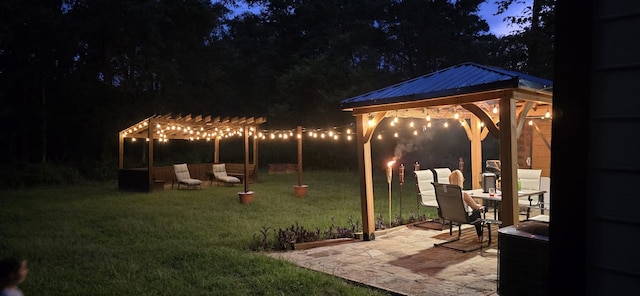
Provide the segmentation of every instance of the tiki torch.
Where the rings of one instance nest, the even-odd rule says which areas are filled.
[[[388,211],[389,219],[389,228],[391,228],[391,212],[392,208],[391,204],[392,196],[392,185],[391,187],[392,179],[392,167],[396,160],[392,160],[387,163],[387,168],[386,173],[388,185],[388,196],[389,200],[388,201],[389,213]]]
[[[400,193],[400,205],[399,203],[400,209],[400,217],[402,217],[402,188],[404,181],[404,174],[405,168],[404,164],[400,164],[399,169],[399,175]]]
[[[420,170],[420,165],[418,161],[416,161],[414,165],[414,175],[415,173],[415,172]],[[420,198],[415,199],[417,200],[417,210],[419,213],[420,205]],[[417,179],[417,176],[416,177]],[[417,186],[417,183],[416,184]]]

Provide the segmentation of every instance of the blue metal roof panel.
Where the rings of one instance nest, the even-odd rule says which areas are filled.
[[[454,66],[377,90],[341,101],[342,108],[360,107],[372,105],[411,101],[489,90],[501,88],[514,88],[520,85],[538,89],[551,88],[552,81],[525,74],[494,67],[481,65],[474,63],[465,63]]]

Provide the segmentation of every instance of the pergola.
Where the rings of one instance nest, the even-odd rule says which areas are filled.
[[[513,71],[472,63],[465,63],[344,100],[341,104],[343,111],[350,111],[356,117],[361,206],[363,225],[363,240],[375,240],[371,150],[371,139],[376,127],[385,117],[430,118],[446,118],[453,119],[456,113],[471,143],[472,187],[478,188],[483,167],[481,142],[489,133],[499,140],[501,166],[502,212],[501,220],[504,226],[512,225],[518,221],[517,178],[517,140],[524,126],[533,118],[544,118],[551,109],[552,99],[552,81]],[[498,114],[493,114],[495,107]]]
[[[199,115],[195,116],[189,115],[184,116],[178,115],[174,117],[170,114],[164,115],[155,115],[140,121],[123,130],[119,134],[119,158],[118,167],[121,172],[124,168],[124,142],[126,138],[146,140],[148,144],[146,179],[149,191],[153,186],[153,170],[154,166],[153,157],[154,144],[171,140],[202,141],[214,141],[214,163],[219,162],[219,143],[220,139],[237,136],[243,136],[245,144],[245,166],[249,160],[248,141],[250,136],[256,134],[257,126],[266,122],[265,117],[216,117]],[[257,137],[252,137],[254,142],[253,149],[253,161],[257,164]]]

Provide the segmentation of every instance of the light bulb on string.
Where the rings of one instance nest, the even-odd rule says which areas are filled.
[[[547,110],[545,114],[545,118],[550,118],[551,116],[550,112],[547,108]]]
[[[499,113],[498,112],[498,108],[495,106],[494,105],[492,112],[495,114]]]
[[[448,121],[445,121],[444,123],[444,127],[447,128],[448,128]]]

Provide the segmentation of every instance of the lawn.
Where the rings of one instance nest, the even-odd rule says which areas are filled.
[[[0,256],[18,256],[29,260],[30,273],[21,287],[26,295],[386,295],[380,291],[356,285],[332,276],[298,267],[290,263],[270,258],[255,250],[261,229],[275,230],[297,224],[310,229],[326,230],[333,224],[346,227],[350,216],[361,225],[358,175],[351,171],[312,171],[304,173],[304,182],[310,186],[305,198],[295,198],[292,187],[297,181],[296,175],[271,175],[261,171],[258,182],[250,185],[250,190],[255,191],[255,201],[249,205],[239,204],[237,194],[243,187],[206,187],[196,190],[168,190],[151,193],[119,192],[115,181],[82,186],[66,186],[0,191]],[[394,179],[393,216],[398,215],[401,195],[404,219],[416,213],[415,181],[409,173],[402,190]],[[384,173],[380,172],[374,178],[376,217],[381,216],[388,222],[388,189]]]

